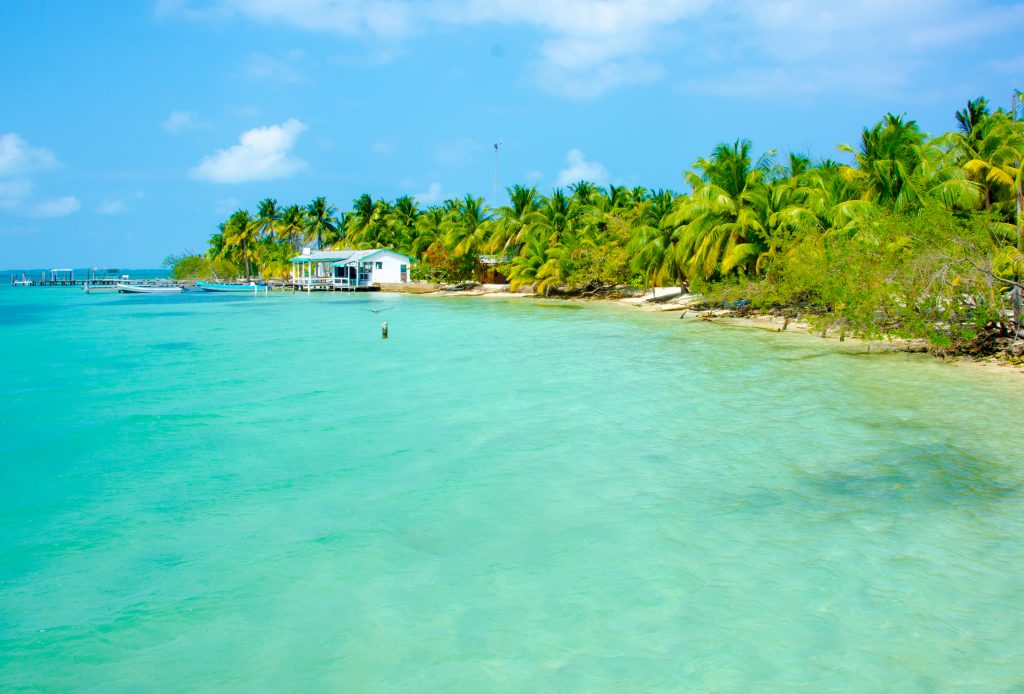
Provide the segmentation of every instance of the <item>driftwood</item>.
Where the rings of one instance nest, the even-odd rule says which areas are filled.
[[[479,283],[472,281],[466,281],[450,285],[444,285],[441,287],[442,291],[465,291],[473,289],[477,287]]]

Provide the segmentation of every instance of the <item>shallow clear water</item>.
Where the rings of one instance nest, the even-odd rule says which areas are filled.
[[[292,295],[261,297],[83,295],[80,290],[1,287],[0,297],[0,690],[92,691],[187,690],[494,691],[1005,690],[1024,686],[1024,467],[1018,451],[1024,394],[1020,380],[986,375],[906,355],[870,356],[842,351],[812,338],[701,324],[612,307],[387,295]],[[391,325],[391,340],[378,337],[381,318]],[[376,317],[364,308],[394,307]]]

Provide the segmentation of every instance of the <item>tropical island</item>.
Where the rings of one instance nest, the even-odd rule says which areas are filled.
[[[304,245],[320,249],[393,249],[414,259],[412,278],[448,284],[480,280],[484,258],[517,289],[548,296],[590,295],[619,287],[650,288],[674,285],[699,294],[703,305],[801,318],[820,330],[864,338],[897,337],[921,340],[938,355],[997,355],[1018,362],[1024,352],[1021,300],[1024,284],[1021,203],[1024,126],[1010,111],[991,108],[986,98],[977,98],[955,113],[955,129],[934,137],[923,132],[915,121],[891,113],[861,133],[859,143],[838,146],[848,163],[771,150],[756,157],[750,140],[721,144],[683,174],[688,192],[596,185],[585,180],[546,195],[531,186],[509,186],[508,204],[493,210],[472,194],[422,209],[410,195],[389,202],[363,194],[341,213],[322,196],[305,205],[283,206],[268,196],[253,213],[241,208],[220,225],[204,254],[187,252],[166,259],[175,279],[239,276],[288,279],[291,259]]]

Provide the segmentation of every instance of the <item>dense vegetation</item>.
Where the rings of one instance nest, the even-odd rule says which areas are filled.
[[[323,248],[393,248],[417,259],[413,276],[450,283],[476,277],[481,255],[498,256],[513,288],[528,287],[539,293],[569,293],[615,285],[651,286],[682,285],[714,301],[811,316],[821,327],[862,335],[893,333],[925,338],[936,348],[960,351],[981,349],[1020,330],[1019,302],[1024,266],[1020,212],[1024,126],[1003,110],[992,111],[985,99],[977,99],[955,114],[956,130],[931,138],[914,121],[890,114],[863,132],[856,146],[839,146],[849,163],[768,152],[755,159],[749,140],[720,145],[683,175],[689,192],[598,186],[586,181],[543,195],[534,188],[517,185],[508,189],[509,204],[492,210],[472,194],[423,209],[408,195],[389,202],[361,195],[349,211],[340,213],[321,196],[306,206],[280,207],[275,199],[263,199],[255,214],[240,209],[219,226],[205,255],[173,258],[175,277],[258,273],[267,278],[287,278],[288,260],[303,244]]]

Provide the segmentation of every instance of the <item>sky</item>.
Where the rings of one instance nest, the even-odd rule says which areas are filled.
[[[494,204],[496,141],[499,191],[514,183],[535,184],[543,193],[584,178],[598,183],[685,190],[681,173],[720,142],[750,138],[757,153],[773,150],[840,159],[838,143],[857,143],[861,130],[889,112],[905,113],[932,134],[954,128],[953,113],[977,95],[1008,108],[1012,90],[1024,87],[1024,1],[966,0],[364,0],[54,0],[3,0],[0,9],[0,268],[77,267],[157,267],[166,255],[205,249],[208,236],[236,208],[254,209],[263,197],[304,204],[321,194],[341,210],[364,192],[391,199],[409,193],[425,206],[470,193]]]

